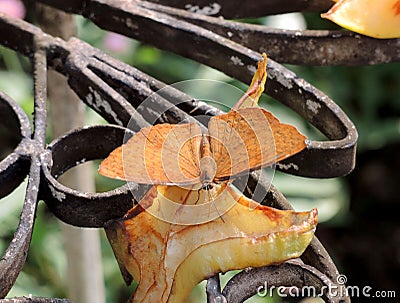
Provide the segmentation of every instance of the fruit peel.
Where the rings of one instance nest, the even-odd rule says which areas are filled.
[[[400,38],[400,0],[339,0],[327,13],[321,14],[321,17],[328,19],[346,29],[375,38],[383,39],[394,38]]]
[[[222,184],[218,190],[219,200],[235,201],[234,205],[218,217],[191,225],[181,225],[165,221],[153,214],[154,208],[158,209],[165,196],[191,197],[177,202],[197,204],[196,199],[197,192],[173,186],[155,186],[147,194],[142,202],[129,211],[124,218],[114,221],[106,226],[106,231],[126,282],[130,283],[133,279],[139,283],[138,287],[129,302],[183,302],[197,283],[220,272],[251,267],[258,267],[281,262],[301,255],[312,239],[317,222],[317,211],[303,212],[285,211],[263,206],[245,197],[232,188],[229,184]],[[199,218],[193,213],[194,222]],[[148,205],[146,209],[139,205]],[[212,207],[218,207],[217,203]],[[180,216],[179,210],[176,216]]]

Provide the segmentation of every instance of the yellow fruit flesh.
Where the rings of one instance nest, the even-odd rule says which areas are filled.
[[[327,13],[320,15],[324,18],[328,19],[345,28],[355,32],[376,38],[400,38],[400,0],[340,0]]]

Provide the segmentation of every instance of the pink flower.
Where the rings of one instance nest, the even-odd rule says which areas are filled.
[[[130,44],[130,42],[129,38],[119,34],[111,32],[107,32],[104,38],[103,43],[104,47],[108,50],[115,53],[122,53],[126,52],[129,48]]]
[[[20,0],[0,0],[0,12],[4,13],[12,17],[17,18],[23,19],[25,17],[26,11],[25,7],[22,1]]]

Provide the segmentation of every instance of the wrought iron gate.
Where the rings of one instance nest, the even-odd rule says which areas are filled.
[[[132,195],[126,185],[106,193],[91,194],[77,191],[60,184],[56,179],[70,168],[82,162],[103,158],[123,141],[124,129],[138,104],[154,92],[167,85],[158,80],[109,56],[76,38],[64,41],[44,33],[37,27],[28,23],[0,15],[0,43],[30,58],[34,67],[34,125],[32,130],[26,115],[14,100],[0,91],[0,123],[12,139],[9,143],[14,149],[0,163],[0,197],[8,195],[25,177],[29,176],[21,218],[13,239],[0,261],[0,298],[4,298],[14,283],[24,264],[29,247],[38,199],[43,199],[55,215],[64,222],[76,226],[101,228],[108,220],[120,217],[132,206]],[[285,162],[297,165],[281,165],[289,173],[309,177],[335,177],[344,175],[353,170],[357,133],[353,124],[335,103],[324,94],[280,64],[285,63],[301,65],[361,65],[400,61],[399,40],[378,40],[343,31],[286,31],[226,20],[218,17],[202,15],[192,11],[209,6],[208,1],[192,1],[190,5],[181,1],[151,1],[88,0],[80,1],[41,0],[46,4],[65,11],[86,17],[102,28],[122,34],[208,65],[248,84],[261,51],[266,51],[270,58],[268,65],[268,82],[266,93],[291,108],[326,135],[329,140],[323,142],[311,141],[307,149]],[[267,277],[272,285],[316,286],[320,290],[325,284],[338,285],[336,280],[339,274],[329,255],[316,237],[301,258],[277,265],[243,271],[232,278],[221,291],[218,276],[208,279],[207,292],[209,302],[242,302],[255,293],[258,285]],[[72,130],[49,145],[45,146],[46,106],[46,69],[53,69],[66,76],[71,87],[82,100],[111,124]],[[229,0],[219,0],[214,10],[217,16],[228,18],[242,18],[297,11],[317,11],[326,9],[331,1],[242,1],[243,7]],[[216,115],[219,110],[196,100],[173,88],[168,88],[152,109],[156,115],[160,107],[171,108],[161,117],[167,121],[178,122],[190,114]],[[272,185],[262,203],[281,209],[291,209],[290,204]],[[26,298],[0,300],[0,302],[68,302],[66,299]],[[136,122],[137,129],[148,125],[149,113],[144,113]],[[325,292],[326,302],[350,302],[348,297],[331,297]],[[258,180],[254,173],[247,187],[250,195]],[[306,102],[318,105],[318,112],[312,109]],[[138,187],[137,191],[145,192],[146,187]]]

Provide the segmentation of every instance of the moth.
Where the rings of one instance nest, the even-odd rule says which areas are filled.
[[[99,173],[108,177],[144,184],[163,185],[190,186],[205,189],[210,189],[216,184],[228,182],[234,178],[258,169],[269,166],[299,152],[306,147],[305,138],[294,126],[282,123],[268,111],[259,107],[249,107],[230,111],[226,114],[213,117],[209,120],[207,130],[203,131],[197,123],[170,124],[166,123],[143,128],[132,137],[123,145],[115,149],[100,165]]]

